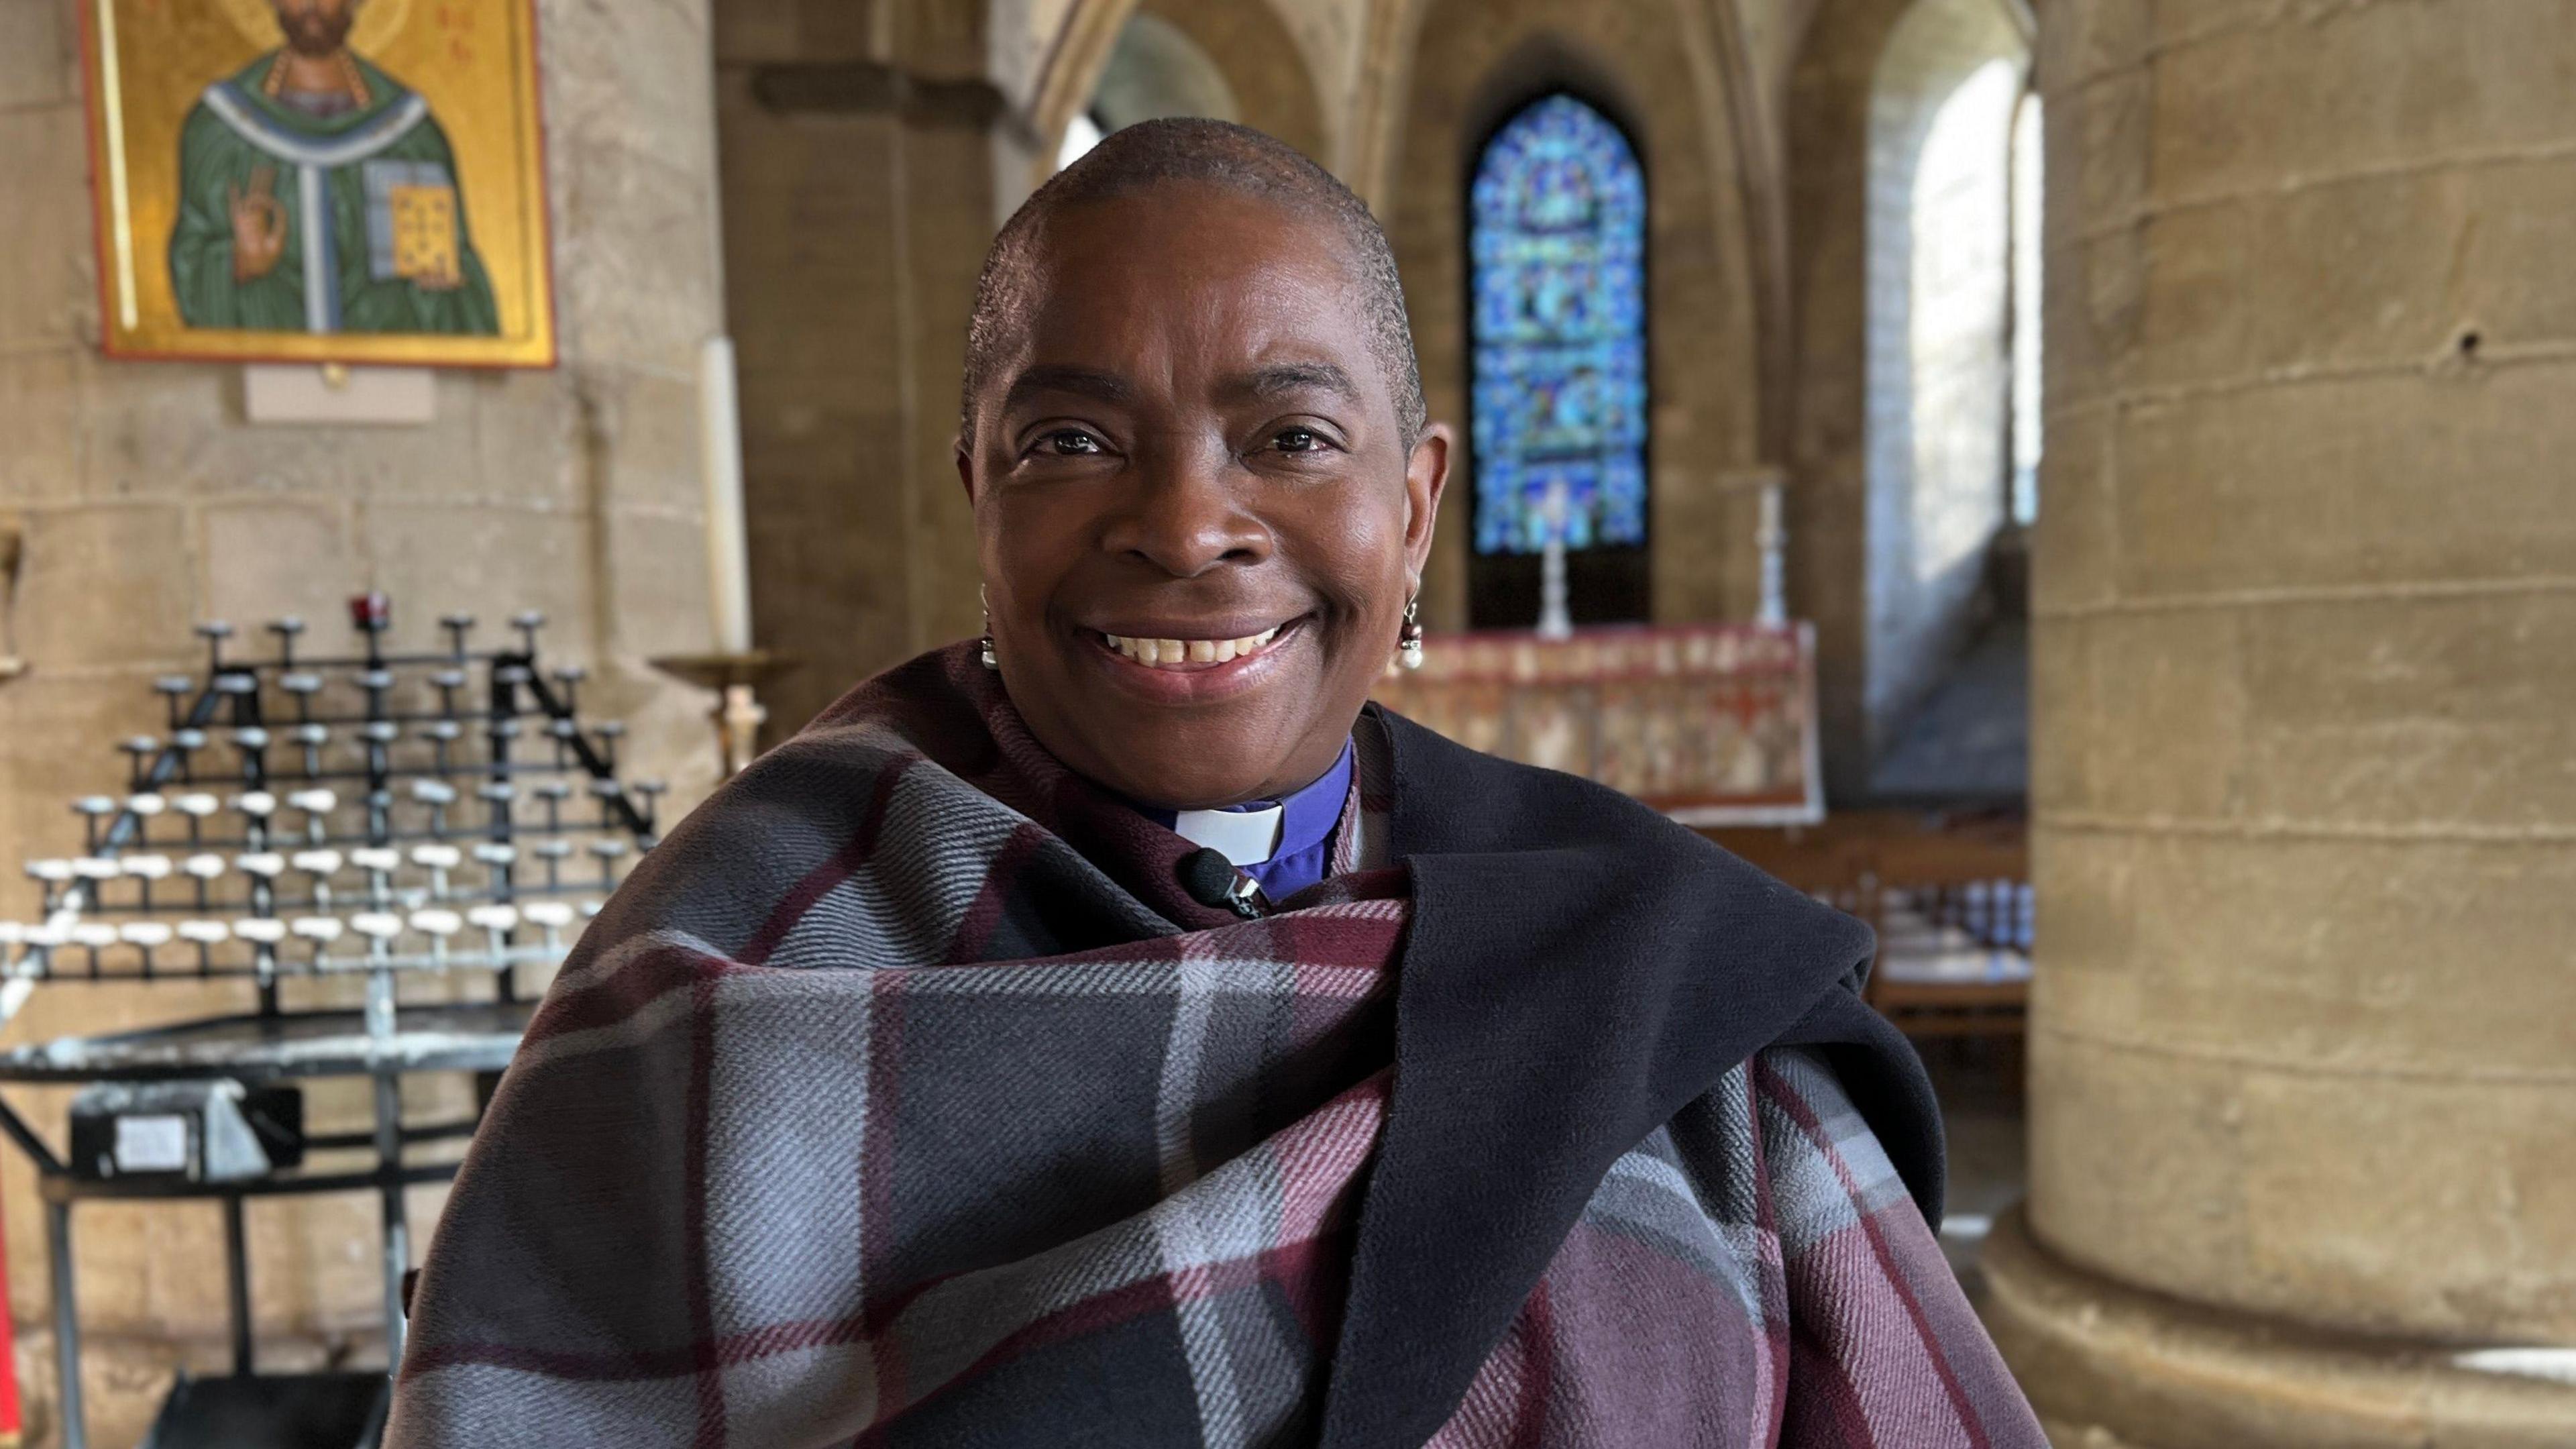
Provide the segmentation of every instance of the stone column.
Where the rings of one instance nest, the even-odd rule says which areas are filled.
[[[2576,559],[2576,87],[2576,3],[2053,0],[2040,8],[2047,129],[2047,456],[2035,558],[2033,786],[2040,937],[2031,1049],[2032,1191],[2025,1210],[1999,1224],[1988,1257],[1996,1332],[2062,1446],[2576,1444]]]
[[[771,740],[790,734],[857,681],[930,647],[975,634],[981,625],[972,516],[952,462],[966,326],[981,260],[995,228],[996,133],[1012,136],[1017,120],[986,78],[981,12],[969,6],[819,6],[788,0],[741,0],[718,7],[715,38],[728,296],[739,354],[757,641],[798,661],[765,689]]]
[[[698,341],[723,326],[716,246],[707,4],[611,6],[540,0],[562,364],[551,371],[440,373],[428,425],[336,428],[248,425],[239,366],[111,361],[101,357],[77,17],[68,0],[0,0],[0,190],[11,232],[0,252],[0,526],[24,536],[15,595],[0,594],[0,653],[15,647],[32,669],[0,687],[0,911],[23,920],[34,904],[18,862],[77,848],[72,796],[117,788],[124,764],[112,741],[160,727],[153,677],[201,662],[191,624],[223,616],[262,650],[261,622],[289,613],[311,620],[309,643],[340,652],[348,594],[379,588],[395,598],[397,645],[430,645],[440,611],[474,611],[495,635],[516,608],[548,612],[547,653],[591,668],[584,709],[628,718],[634,774],[671,779],[674,811],[701,794],[714,773],[705,697],[651,671],[646,659],[709,644],[693,375]],[[93,1444],[133,1443],[177,1364],[220,1373],[226,1366],[221,1218],[214,1205],[92,1205],[75,1215]],[[266,1371],[381,1358],[374,1202],[364,1194],[252,1203],[253,1291]],[[0,1037],[9,1044],[249,1008],[246,987],[42,987]],[[42,1212],[23,1158],[0,1148],[0,1194],[24,1384],[41,1427],[52,1392]],[[364,1084],[324,1084],[308,1099],[321,1131],[358,1127],[367,1113]],[[11,1090],[11,1101],[49,1131],[61,1123],[61,1093]],[[425,1242],[441,1190],[422,1189],[411,1204],[416,1244]]]

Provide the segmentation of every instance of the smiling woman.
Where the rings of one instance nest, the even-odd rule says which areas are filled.
[[[956,464],[976,514],[989,633],[871,679],[728,785],[637,868],[566,965],[476,1139],[425,1265],[387,1443],[608,1442],[770,1445],[2039,1445],[2039,1433],[1940,1258],[1938,1119],[1911,1051],[1856,995],[1869,932],[1611,791],[1472,753],[1364,701],[1409,631],[1451,443],[1425,419],[1395,271],[1375,222],[1339,183],[1281,143],[1228,123],[1169,120],[1122,129],[1035,195],[996,240],[977,295]]]

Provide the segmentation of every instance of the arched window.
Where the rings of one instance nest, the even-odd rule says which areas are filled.
[[[1642,166],[1626,135],[1598,110],[1569,94],[1552,94],[1525,106],[1503,123],[1481,151],[1469,195],[1474,555],[1484,570],[1527,581],[1499,591],[1471,581],[1479,624],[1527,624],[1536,612],[1520,606],[1536,576],[1529,563],[1556,536],[1570,556],[1625,552],[1626,568],[1572,573],[1577,618],[1634,617],[1644,613],[1643,556],[1648,530],[1645,262],[1646,192]],[[1586,574],[1607,583],[1623,577],[1632,587],[1585,590]]]

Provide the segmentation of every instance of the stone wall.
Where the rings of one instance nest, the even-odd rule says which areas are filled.
[[[635,773],[670,778],[685,809],[713,774],[701,696],[652,672],[647,658],[708,645],[694,375],[697,342],[723,327],[717,283],[706,7],[695,0],[609,9],[570,0],[540,2],[562,364],[552,371],[439,374],[433,423],[415,427],[259,427],[245,423],[238,366],[104,361],[100,353],[74,0],[0,0],[0,146],[13,160],[0,187],[13,230],[0,262],[0,526],[24,533],[24,569],[5,624],[32,672],[0,690],[0,908],[23,918],[34,899],[15,862],[77,845],[69,798],[117,785],[124,763],[109,742],[160,725],[151,679],[201,659],[191,624],[224,616],[245,629],[288,612],[312,620],[316,641],[337,643],[346,595],[374,588],[394,596],[397,641],[430,642],[436,613],[461,608],[497,622],[521,606],[549,613],[548,652],[594,670],[584,707],[632,720]],[[93,1443],[132,1443],[173,1362],[223,1363],[222,1257],[217,1208],[101,1206],[77,1214],[82,1308],[90,1333]],[[275,1366],[381,1355],[371,1200],[259,1202],[250,1209],[256,1311]],[[106,1029],[247,1006],[243,990],[61,986],[41,989],[0,1041]],[[51,1393],[41,1216],[25,1163],[0,1152],[11,1292],[39,1417]],[[327,1123],[363,1114],[363,1097],[329,1087],[312,1104]],[[9,1098],[52,1131],[61,1121],[57,1095],[13,1090]],[[413,1203],[420,1243],[439,1196],[425,1189]]]

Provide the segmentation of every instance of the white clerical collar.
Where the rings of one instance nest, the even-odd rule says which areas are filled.
[[[1172,830],[1196,846],[1215,849],[1237,867],[1247,867],[1267,863],[1279,843],[1285,808],[1279,804],[1256,810],[1190,810],[1177,812]]]

